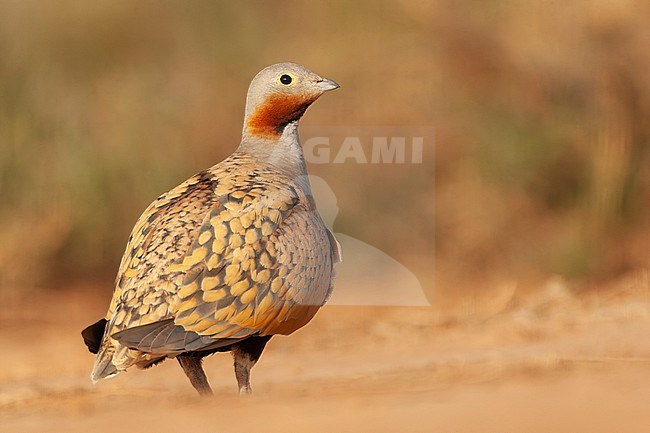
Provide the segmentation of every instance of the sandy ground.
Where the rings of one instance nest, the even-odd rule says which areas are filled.
[[[253,373],[254,396],[238,397],[229,354],[218,354],[206,360],[206,370],[215,391],[214,399],[200,399],[195,393],[174,360],[146,371],[131,370],[114,379],[93,386],[87,378],[94,358],[84,347],[78,331],[101,315],[108,301],[86,286],[61,295],[43,294],[3,301],[0,320],[0,432],[90,432],[148,431],[299,432],[649,432],[650,420],[650,286],[625,281],[610,290],[576,295],[554,283],[535,295],[497,294],[488,298],[499,302],[470,302],[457,308],[325,307],[308,326],[289,337],[274,337]]]

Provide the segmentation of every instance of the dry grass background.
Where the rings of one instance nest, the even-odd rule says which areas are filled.
[[[150,2],[0,2],[0,283],[5,287],[65,285],[72,279],[94,277],[110,281],[129,231],[138,214],[154,197],[201,169],[227,156],[238,143],[246,87],[254,73],[268,63],[290,59],[341,81],[343,89],[318,103],[303,122],[310,125],[423,125],[435,127],[435,142],[428,140],[423,165],[316,165],[310,169],[331,183],[342,209],[335,228],[383,249],[427,279],[428,260],[435,254],[441,280],[542,277],[555,273],[577,281],[611,278],[647,264],[648,214],[650,208],[649,95],[650,30],[644,24],[646,2],[602,0],[556,4],[549,2],[354,2]]]
[[[352,382],[353,389],[342,388],[327,397],[293,383],[299,394],[326,399],[358,388],[372,394],[436,385],[438,379],[463,386],[468,382],[452,378],[476,374],[479,381],[503,376],[511,363],[523,368],[537,358],[510,356],[507,347],[515,341],[535,351],[535,342],[571,331],[568,346],[583,346],[599,339],[584,329],[612,334],[600,349],[571,354],[586,359],[644,359],[647,349],[616,345],[627,331],[640,338],[647,329],[650,252],[650,51],[649,4],[643,1],[406,1],[215,2],[209,1],[0,1],[0,319],[5,344],[19,345],[41,331],[24,320],[49,324],[67,337],[49,337],[43,347],[76,355],[76,328],[103,312],[126,239],[138,215],[153,198],[198,171],[226,157],[238,145],[246,88],[253,75],[267,64],[291,59],[337,81],[343,86],[310,109],[302,126],[433,126],[436,139],[427,141],[422,165],[323,164],[308,169],[326,180],[335,192],[340,211],[334,228],[383,250],[415,272],[434,307],[429,313],[326,312],[314,329],[324,332],[321,349],[366,362],[352,347],[326,340],[342,333],[355,341],[362,337],[349,329],[367,326],[387,350],[400,353],[412,343],[433,354],[455,347],[455,336],[477,351],[480,368],[474,372],[469,351],[452,352],[453,369],[446,370],[444,358],[414,372],[395,359],[391,375],[405,370],[404,384]],[[80,375],[90,360],[62,357],[52,364],[71,378],[41,383],[33,345],[19,349],[22,365],[3,356],[6,407],[21,407],[21,392],[38,400],[70,394],[81,417],[86,397],[93,409],[105,395],[88,391]],[[553,359],[540,369],[555,371],[566,351],[552,344]],[[303,355],[316,348],[306,335],[297,346]],[[480,361],[490,347],[499,352],[494,365]],[[14,420],[19,425],[31,414],[29,404]],[[46,300],[54,309],[35,305],[34,299]],[[356,379],[362,370],[340,368]],[[323,373],[315,383],[327,383],[331,375]]]

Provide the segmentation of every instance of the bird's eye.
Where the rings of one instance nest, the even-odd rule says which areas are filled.
[[[291,84],[293,82],[293,78],[290,75],[286,74],[282,74],[279,79],[280,83],[287,86]]]

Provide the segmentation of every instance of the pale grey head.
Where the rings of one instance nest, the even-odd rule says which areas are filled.
[[[330,79],[324,78],[304,67],[294,63],[286,62],[272,65],[265,68],[254,77],[248,90],[246,104],[246,109],[243,133],[244,138],[253,137],[264,139],[276,140],[281,137],[285,127],[291,123],[297,122],[308,107],[325,92],[339,87],[339,85]]]

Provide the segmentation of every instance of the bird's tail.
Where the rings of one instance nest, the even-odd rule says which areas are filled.
[[[120,344],[111,338],[107,338],[102,343],[101,347],[97,355],[91,375],[91,380],[95,383],[102,379],[113,377],[132,366],[135,365],[141,368],[145,368],[160,361],[161,357],[153,357],[147,354],[129,348]]]
[[[91,380],[95,383],[102,379],[113,377],[119,373],[120,371],[113,362],[113,356],[115,353],[115,347],[108,341],[104,341],[97,355],[91,374]]]

